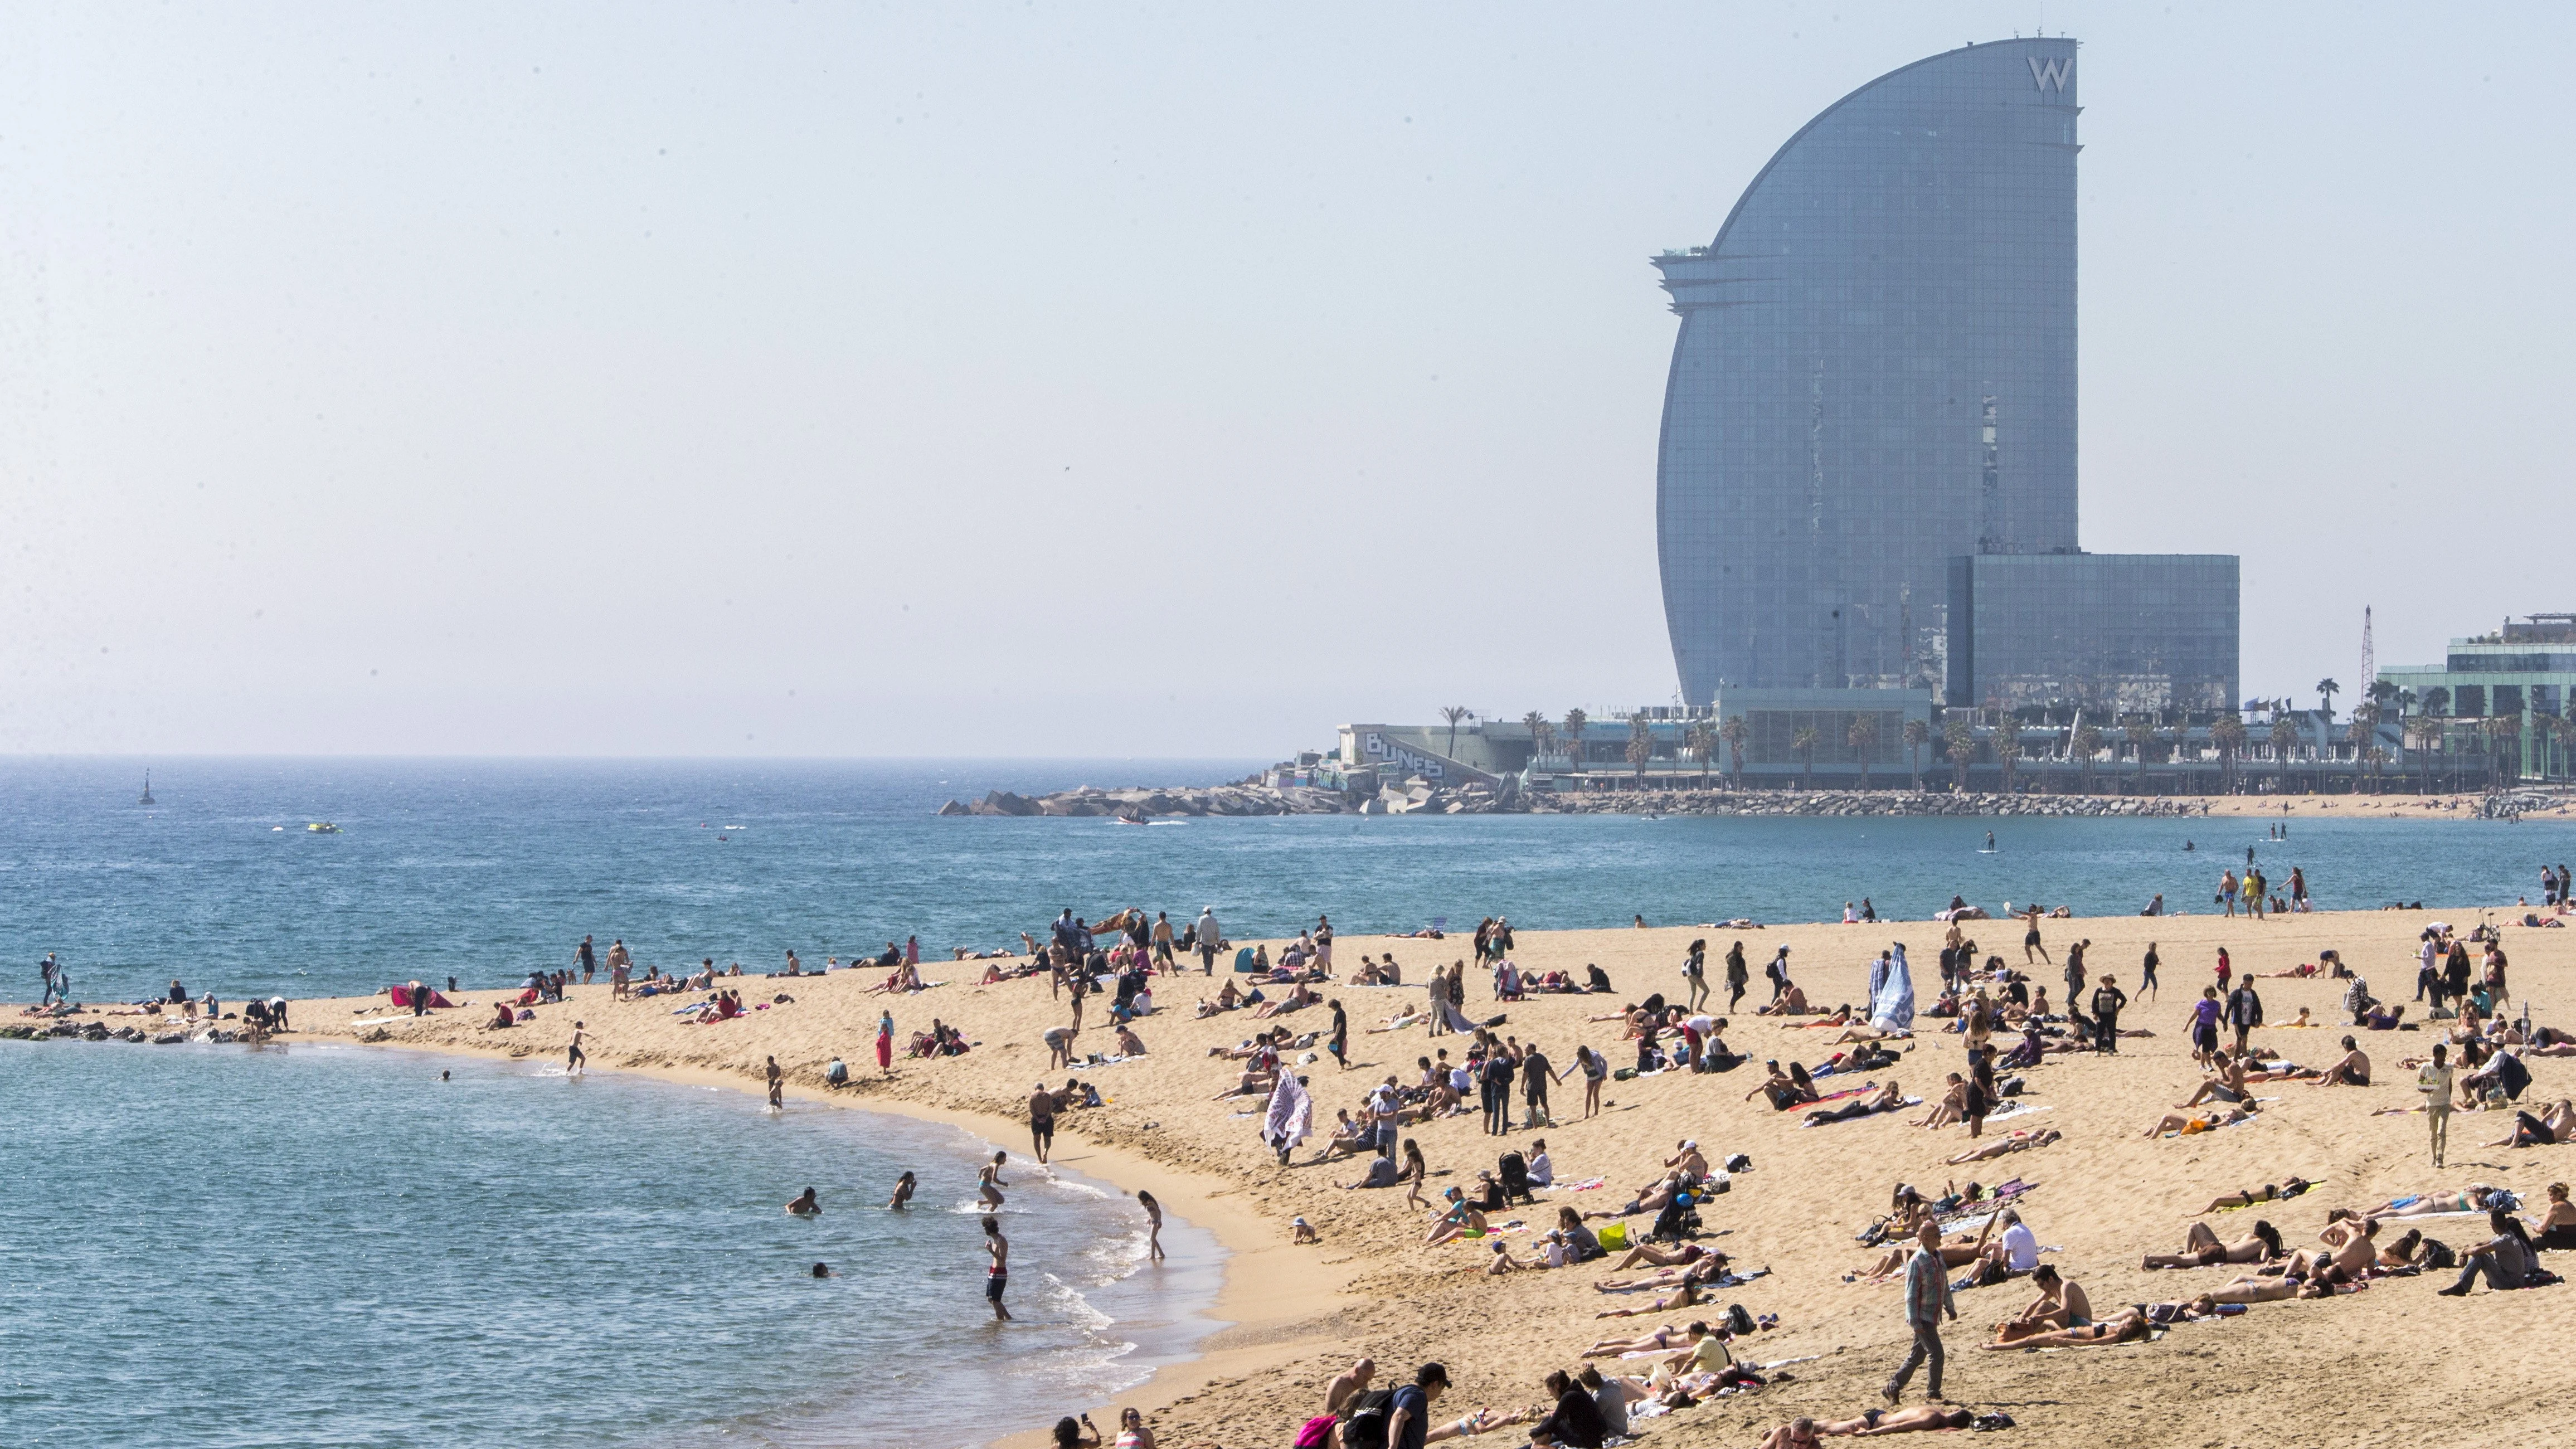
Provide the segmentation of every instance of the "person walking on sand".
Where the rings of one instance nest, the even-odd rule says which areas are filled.
[[[1203,962],[1203,975],[1213,975],[1213,963],[1219,953],[1222,932],[1211,905],[1203,907],[1202,913],[1195,924],[1197,946]]]
[[[767,1058],[766,1069],[768,1104],[772,1109],[783,1109],[783,1072],[772,1054]]]
[[[2424,1101],[2424,1110],[2427,1117],[2433,1166],[2443,1168],[2447,1142],[2447,1120],[2452,1109],[2454,1072],[2447,1062],[2447,1046],[2438,1042],[2433,1048],[2430,1061],[2418,1069],[2418,1090]]]
[[[1002,1232],[997,1218],[987,1215],[981,1221],[989,1259],[985,1296],[992,1307],[997,1321],[1009,1321],[1013,1318],[1003,1301],[1008,1277],[1009,1242]]]
[[[583,985],[591,984],[596,968],[596,958],[594,952],[593,937],[587,933],[577,949],[577,962]]]
[[[881,1015],[876,1043],[876,1053],[882,1075],[890,1076],[894,1031],[890,1010],[885,1010]]]
[[[1159,1241],[1159,1234],[1163,1218],[1162,1210],[1158,1202],[1149,1191],[1138,1190],[1137,1199],[1147,1216],[1149,1228],[1149,1261],[1162,1261],[1167,1256]]]
[[[1332,999],[1328,1004],[1332,1014],[1332,1024],[1327,1043],[1327,1049],[1343,1070],[1347,1071],[1350,1065],[1347,1059],[1347,1047],[1348,1025],[1344,1007],[1338,999]]]
[[[586,1054],[583,1047],[587,1035],[583,1021],[577,1020],[569,1043],[566,1070],[568,1075],[586,1075]]]
[[[2157,970],[2160,964],[2157,942],[2149,941],[2142,961],[2141,992],[2153,999],[2157,994]]]
[[[1052,1091],[1042,1082],[1038,1082],[1028,1100],[1028,1105],[1034,1157],[1043,1165],[1047,1163],[1055,1126],[1056,1101]]]
[[[1748,986],[1749,977],[1742,942],[1738,940],[1731,945],[1725,959],[1726,980],[1730,994],[1730,1001],[1727,1009],[1730,1014],[1737,1010]]]
[[[1941,1385],[1945,1356],[1940,1330],[1943,1314],[1954,1320],[1958,1315],[1949,1291],[1939,1226],[1927,1221],[1917,1234],[1918,1250],[1908,1260],[1905,1272],[1905,1313],[1913,1337],[1909,1354],[1881,1392],[1890,1405],[1896,1404],[1917,1367],[1928,1363],[1926,1391],[1931,1400],[1943,1400]]]
[[[1682,971],[1687,989],[1687,1009],[1692,1012],[1700,1011],[1711,990],[1705,980],[1705,956],[1707,945],[1705,939],[1695,939],[1688,948]]]
[[[2116,987],[2114,976],[2106,974],[2100,978],[2092,1000],[2096,1021],[2096,1050],[2102,1053],[2117,1054],[2119,1012],[2127,1004],[2128,996]]]

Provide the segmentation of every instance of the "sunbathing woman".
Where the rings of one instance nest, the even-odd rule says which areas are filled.
[[[2488,1211],[2495,1205],[2488,1200],[2496,1190],[2484,1183],[2473,1183],[2465,1190],[2401,1197],[2359,1215],[2363,1219],[2374,1222],[2385,1218]]]
[[[2248,1190],[2214,1198],[2203,1208],[2187,1216],[2198,1216],[2225,1209],[2249,1207],[2257,1203],[2288,1199],[2300,1195],[2315,1185],[2306,1179],[2293,1176],[2282,1183],[2268,1184],[2258,1191]]]
[[[1599,1341],[1580,1356],[1586,1359],[1617,1356],[1629,1352],[1655,1352],[1685,1346],[1673,1340],[1687,1340],[1682,1331],[1666,1324],[1650,1334],[1628,1339],[1605,1339]]]
[[[2052,1144],[2062,1139],[2062,1133],[2052,1127],[2035,1133],[2016,1131],[2006,1137],[1992,1141],[1945,1160],[1948,1165],[1962,1165],[1972,1162],[1997,1158],[2010,1153]]]
[[[1822,1125],[1895,1110],[1904,1104],[1905,1099],[1898,1083],[1892,1079],[1875,1094],[1846,1102],[1830,1108],[1820,1108],[1805,1114],[1804,1123],[1808,1126]]]
[[[2274,1261],[2284,1256],[2285,1252],[2279,1233],[2268,1221],[2257,1221],[2248,1236],[2231,1243],[2224,1243],[2204,1224],[2195,1221],[2189,1225],[2184,1250],[2173,1254],[2148,1254],[2141,1261],[2144,1270],[2206,1266],[2222,1263],[2257,1263]]]
[[[2000,1219],[2000,1214],[1989,1217],[1983,1228],[1972,1238],[1962,1232],[1954,1240],[1943,1244],[1938,1248],[1944,1268],[1957,1268],[1975,1261],[1982,1255],[1987,1239]],[[1898,1247],[1893,1247],[1875,1266],[1858,1276],[1864,1279],[1882,1279],[1904,1271],[1906,1263],[1916,1250],[1915,1241],[1909,1237]]]
[[[1958,1406],[1942,1407],[1924,1405],[1910,1408],[1866,1410],[1858,1419],[1816,1425],[1817,1431],[1829,1435],[1863,1436],[1906,1432],[1967,1428],[1974,1420],[1974,1411]],[[1783,1442],[1797,1443],[1794,1439]]]
[[[1705,1279],[1687,1276],[1671,1293],[1642,1307],[1603,1310],[1596,1312],[1595,1318],[1632,1317],[1695,1306],[1704,1301],[1699,1291]]]
[[[1714,1283],[1728,1276],[1729,1259],[1724,1254],[1713,1254],[1686,1266],[1668,1266],[1650,1274],[1628,1279],[1610,1278],[1595,1282],[1596,1292],[1611,1293],[1668,1289],[1686,1282]]]
[[[1627,1271],[1642,1263],[1660,1267],[1687,1266],[1709,1255],[1709,1250],[1696,1242],[1683,1242],[1668,1250],[1650,1243],[1638,1243],[1608,1270],[1614,1273]]]
[[[2168,1113],[2144,1133],[2145,1137],[2154,1138],[2170,1132],[2189,1135],[2245,1121],[2256,1113],[2255,1105],[2250,1101],[2241,1105],[2220,1105],[2201,1115],[2189,1116],[2179,1113]]]
[[[2536,1246],[2546,1250],[2561,1250],[2576,1249],[2576,1204],[2570,1204],[2568,1186],[2562,1182],[2553,1182],[2546,1189],[2548,1205],[2532,1236]]]
[[[2079,1327],[2030,1333],[1981,1345],[1988,1349],[2036,1349],[2040,1348],[2106,1346],[2146,1340],[2150,1332],[2149,1320],[2133,1308],[2126,1308],[2109,1320]]]

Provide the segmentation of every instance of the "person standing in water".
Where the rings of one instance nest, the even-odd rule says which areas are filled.
[[[1990,853],[1995,852],[1995,837],[1992,831],[1987,831],[1985,835],[1985,852]]]
[[[999,1226],[998,1219],[989,1215],[982,1218],[982,1226],[989,1258],[987,1282],[985,1295],[992,1306],[997,1321],[1010,1321],[1012,1316],[1003,1302],[1007,1284],[1009,1245]]]
[[[567,1075],[580,1074],[586,1075],[586,1055],[584,1049],[586,1034],[583,1021],[577,1020],[568,1048]],[[415,987],[416,992],[421,988]]]
[[[1159,1232],[1162,1225],[1162,1211],[1159,1204],[1149,1191],[1139,1190],[1136,1197],[1147,1215],[1149,1226],[1149,1261],[1159,1261],[1165,1259],[1166,1255],[1159,1242]]]
[[[917,1188],[917,1178],[914,1172],[907,1170],[899,1178],[887,1206],[890,1211],[906,1211],[908,1202]]]
[[[991,1163],[984,1166],[979,1173],[979,1196],[984,1206],[990,1210],[1004,1205],[1005,1200],[998,1188],[1009,1185],[997,1175],[1007,1159],[1004,1151],[997,1151]]]
[[[774,1056],[767,1057],[766,1072],[768,1092],[768,1105],[774,1109],[783,1109],[783,1073]]]

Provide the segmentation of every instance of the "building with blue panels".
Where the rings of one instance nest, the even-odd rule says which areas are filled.
[[[1681,324],[1670,366],[1658,463],[1658,546],[1667,622],[1685,702],[1705,706],[1724,688],[1950,688],[1967,621],[1951,619],[1952,560],[1988,556],[2077,556],[2077,42],[2036,38],[1970,46],[1902,67],[1843,98],[1790,138],[1749,185],[1710,244],[1654,258]],[[2043,578],[2100,585],[2124,575],[2077,564]],[[2235,682],[2232,564],[2223,678]],[[2204,652],[2197,640],[2150,656]],[[1989,658],[2018,652],[1999,639]]]

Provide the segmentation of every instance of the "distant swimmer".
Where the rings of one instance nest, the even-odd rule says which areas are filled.
[[[773,1109],[783,1109],[783,1073],[773,1054],[767,1058],[766,1073],[768,1088],[768,1105]]]
[[[818,1261],[812,1265],[810,1272],[813,1278],[821,1279],[840,1276],[826,1264]]]
[[[784,1210],[792,1215],[805,1216],[819,1215],[821,1211],[815,1188],[808,1186],[801,1195],[786,1204]]]
[[[1012,1316],[1003,1302],[1007,1284],[1009,1244],[995,1217],[986,1216],[981,1220],[989,1258],[986,1296],[993,1308],[997,1321],[1010,1321]]]
[[[906,1170],[898,1179],[892,1196],[887,1205],[889,1210],[904,1211],[917,1186],[916,1173]]]
[[[1991,854],[1996,848],[1995,836],[1991,830],[1985,833],[1985,851]]]
[[[2187,839],[2183,848],[2187,852],[2193,851],[2197,848],[2192,841]]]

